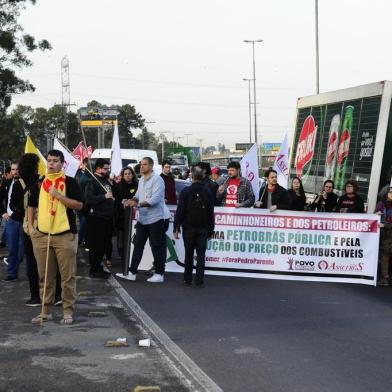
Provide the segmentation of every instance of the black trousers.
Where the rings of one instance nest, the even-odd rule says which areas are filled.
[[[88,215],[86,221],[86,239],[87,245],[89,249],[89,254],[90,272],[97,272],[103,270],[101,265],[103,257],[107,249],[108,241],[111,241],[113,229],[113,223],[111,217],[107,218],[93,215]]]
[[[204,280],[205,260],[205,255],[208,237],[208,230],[204,227],[189,226],[183,229],[183,236],[185,251],[185,260],[184,281],[188,283],[192,283],[192,274],[194,266],[194,253],[196,250],[196,269],[195,284],[202,284]]]
[[[29,286],[32,299],[40,299],[39,278],[37,266],[37,262],[34,254],[33,249],[31,238],[27,234],[23,233],[25,251],[26,261],[26,272],[29,282]],[[55,300],[60,299],[62,290],[61,287],[61,276],[58,270],[56,277],[56,283]]]
[[[135,226],[136,231],[133,243],[134,247],[133,250],[130,270],[133,274],[137,273],[140,262],[142,258],[144,249],[147,239],[149,239],[154,261],[155,273],[163,275],[165,270],[166,252],[166,244],[164,226],[164,220],[162,219],[149,225],[143,225],[138,222]]]

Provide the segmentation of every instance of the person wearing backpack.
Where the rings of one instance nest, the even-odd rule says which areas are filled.
[[[175,239],[179,239],[179,232],[182,225],[183,231],[183,236],[185,251],[184,285],[192,285],[192,278],[194,255],[195,249],[197,257],[195,284],[198,287],[202,287],[204,283],[205,255],[207,244],[207,240],[212,236],[214,229],[214,199],[209,189],[203,183],[204,173],[202,168],[195,166],[192,170],[192,185],[183,189],[180,195],[179,201],[175,216],[173,234]]]

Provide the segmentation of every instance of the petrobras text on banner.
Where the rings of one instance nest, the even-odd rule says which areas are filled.
[[[257,278],[335,282],[358,283],[369,285],[376,285],[379,239],[379,216],[372,214],[334,214],[288,211],[278,211],[271,213],[267,210],[253,209],[237,209],[218,207],[215,211],[215,231],[207,246],[206,261],[206,274]],[[172,238],[172,221],[167,234],[167,258],[166,271],[183,272],[185,252],[182,239],[178,240]],[[145,248],[141,269],[149,269],[153,261],[149,246]],[[175,212],[175,206],[169,206],[173,217]]]

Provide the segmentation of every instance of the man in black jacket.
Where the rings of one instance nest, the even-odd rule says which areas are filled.
[[[107,279],[110,275],[110,273],[105,272],[101,264],[106,249],[107,241],[111,239],[113,228],[114,198],[112,191],[112,187],[109,181],[109,175],[110,165],[107,159],[97,158],[94,168],[94,177],[87,182],[85,192],[85,201],[88,207],[88,213],[86,221],[86,239],[89,250],[90,273],[90,277]]]
[[[7,245],[9,253],[8,260],[6,281],[12,281],[18,279],[18,270],[20,262],[23,260],[24,253],[23,234],[23,228],[19,213],[15,213],[15,208],[16,204],[14,199],[11,201],[11,196],[13,192],[13,188],[18,178],[18,162],[13,162],[11,166],[11,173],[12,179],[8,180],[8,184],[5,185],[5,211],[3,210],[2,218],[6,221],[5,229],[6,233]]]
[[[211,171],[211,167],[209,162],[201,162],[203,161],[196,163],[196,167],[198,167],[202,169],[203,173],[203,178],[201,182],[209,189],[212,195],[214,202],[215,205],[216,203],[216,196],[218,189],[218,184],[211,179],[210,177],[212,173]]]
[[[285,189],[277,183],[277,173],[274,169],[269,169],[265,174],[267,181],[260,189],[258,201],[255,204],[255,208],[264,208],[268,209],[272,212],[278,209],[288,209],[289,205],[289,201],[288,194],[287,190]]]
[[[184,284],[191,285],[193,268],[194,252],[196,249],[197,260],[195,282],[196,286],[201,287],[204,282],[205,256],[207,241],[213,233],[214,227],[214,200],[210,192],[202,182],[204,174],[200,167],[196,166],[192,170],[192,185],[183,189],[180,195],[179,201],[174,221],[174,226],[173,233],[175,239],[179,239],[179,235],[180,227],[183,226],[183,237],[185,249],[185,261]]]

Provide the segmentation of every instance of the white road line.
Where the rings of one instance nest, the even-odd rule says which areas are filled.
[[[112,275],[108,280],[108,281],[129,308],[141,322],[146,329],[163,347],[172,357],[174,361],[170,360],[170,357],[166,356],[169,361],[175,370],[181,374],[190,385],[191,391],[198,392],[204,391],[209,392],[224,392],[202,369],[200,369],[197,365],[190,357],[185,354],[178,345],[173,342],[170,338],[147,314],[116,280]]]

